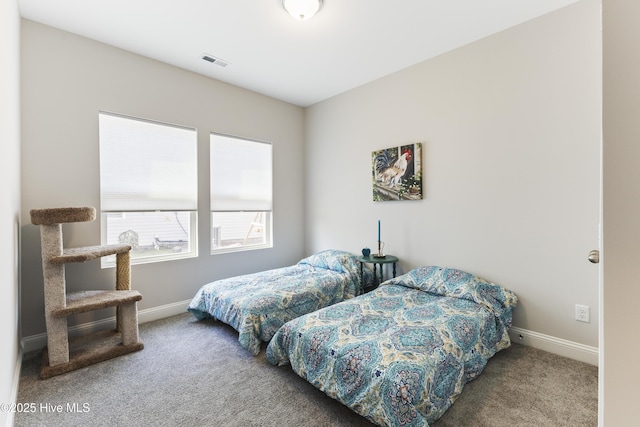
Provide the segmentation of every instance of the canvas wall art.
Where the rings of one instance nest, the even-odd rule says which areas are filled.
[[[378,201],[401,200],[419,200],[423,198],[422,183],[422,143],[415,143],[374,151],[372,155],[372,166],[373,200]]]

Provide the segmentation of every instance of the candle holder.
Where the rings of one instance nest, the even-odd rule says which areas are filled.
[[[377,253],[372,255],[374,258],[385,258],[385,256],[382,252],[382,248],[384,247],[384,243],[379,240],[378,241],[378,251]]]

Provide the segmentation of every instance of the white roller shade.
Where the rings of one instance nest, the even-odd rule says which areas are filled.
[[[142,211],[165,210],[173,211],[197,209],[197,135],[195,129],[130,118],[106,113],[99,113],[101,211]]]
[[[211,174],[211,211],[272,211],[272,147],[270,143],[253,141],[216,134],[211,134],[210,166]]]

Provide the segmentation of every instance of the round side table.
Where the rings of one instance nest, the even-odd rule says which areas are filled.
[[[398,261],[398,257],[391,255],[386,255],[383,257],[378,257],[371,255],[366,257],[364,256],[360,256],[356,259],[360,262],[360,266],[361,278],[363,271],[363,266],[365,263],[369,263],[373,265],[374,280],[373,287],[369,288],[365,288],[363,283],[364,292],[370,291],[378,287],[378,285],[384,281],[384,275],[383,268],[385,264],[392,264],[393,268],[392,272],[394,279],[396,276],[396,264]],[[379,277],[377,274],[377,268],[379,265]]]

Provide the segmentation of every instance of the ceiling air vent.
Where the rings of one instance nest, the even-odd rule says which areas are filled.
[[[227,62],[221,59],[208,54],[203,54],[202,59],[222,67],[226,67],[228,64]]]

